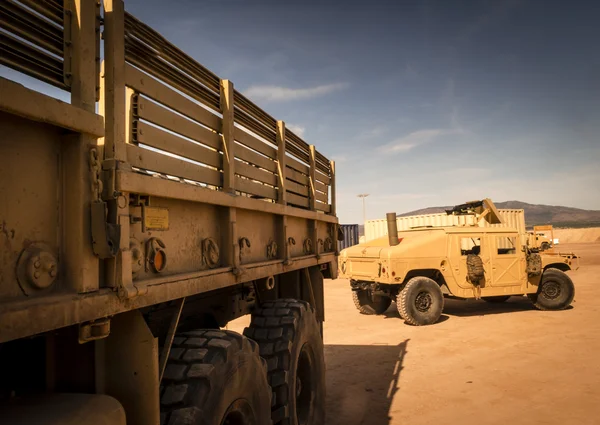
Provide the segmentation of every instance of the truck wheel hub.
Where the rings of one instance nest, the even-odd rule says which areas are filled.
[[[427,292],[422,291],[418,294],[415,300],[415,306],[418,311],[423,312],[427,312],[430,308],[432,303],[432,299],[431,295]]]

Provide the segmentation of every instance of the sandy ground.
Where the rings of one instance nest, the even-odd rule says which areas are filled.
[[[395,304],[382,316],[362,316],[354,309],[347,280],[326,281],[326,305],[325,344],[327,368],[327,425],[474,424],[538,424],[585,425],[600,424],[600,281],[600,244],[563,244],[561,251],[570,249],[582,256],[581,269],[570,273],[576,285],[576,296],[572,309],[556,312],[541,312],[534,310],[526,298],[516,296],[503,305],[491,305],[481,301],[447,300],[442,321],[430,327],[413,327],[403,324],[397,313]],[[231,329],[242,330],[244,323],[243,319],[229,325]]]
[[[568,244],[589,242],[593,242],[600,243],[600,227],[594,228],[570,229],[554,229],[554,236],[559,239],[560,244]]]

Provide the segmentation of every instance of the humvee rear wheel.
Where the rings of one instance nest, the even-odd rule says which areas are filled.
[[[323,343],[317,318],[314,309],[309,303],[292,299],[282,299],[265,303],[253,311],[250,327],[244,330],[244,335],[258,342],[261,356],[267,361],[269,382],[273,390],[272,415],[272,425],[321,425],[325,423],[325,369]]]
[[[567,274],[557,269],[551,268],[544,271],[539,284],[537,293],[527,295],[537,309],[542,310],[562,310],[569,306],[573,300],[575,291],[573,283]]]
[[[502,303],[508,300],[512,296],[492,296],[488,297],[481,297],[482,299],[483,300],[490,303]]]
[[[267,382],[266,363],[259,355],[258,344],[239,334],[231,331],[207,330],[197,330],[178,334],[174,340],[161,384],[161,425],[176,425],[180,424],[193,425],[260,425],[270,423],[271,407],[271,390]]]
[[[397,304],[399,313],[406,323],[417,326],[428,325],[432,324],[438,321],[443,310],[444,300],[440,286],[434,280],[424,277],[414,277],[408,281],[404,288],[397,296]]]
[[[360,289],[351,291],[354,304],[357,309],[361,314],[370,315],[376,315],[383,314],[389,307],[391,305],[392,299],[389,297],[381,295],[373,295],[371,290]]]

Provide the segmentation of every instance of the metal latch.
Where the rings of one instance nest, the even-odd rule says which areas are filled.
[[[92,247],[94,254],[102,259],[112,258],[116,256],[119,250],[119,244],[121,229],[119,225],[113,224],[107,222],[107,207],[106,202],[100,201],[93,201],[91,206]]]
[[[114,258],[119,250],[120,233],[120,225],[108,223],[108,215],[107,204],[102,200],[103,186],[103,182],[100,177],[101,170],[100,155],[96,148],[91,148],[89,157],[91,181],[92,198],[91,207],[91,214],[92,246],[94,254],[103,259]]]
[[[80,324],[79,331],[79,343],[82,344],[91,341],[102,339],[107,337],[110,333],[110,319],[108,318],[98,320]]]

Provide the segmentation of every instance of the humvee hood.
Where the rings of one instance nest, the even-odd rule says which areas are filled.
[[[400,242],[397,246],[389,246],[389,240],[387,236],[380,238],[344,249],[341,253],[341,258],[373,258],[386,257],[393,252],[395,256],[404,251],[413,250],[420,245],[428,244],[435,238],[444,237],[445,233],[444,228],[437,228],[435,229],[417,229],[399,232],[398,235]]]

